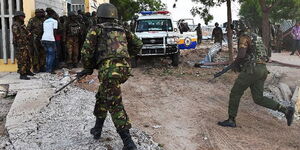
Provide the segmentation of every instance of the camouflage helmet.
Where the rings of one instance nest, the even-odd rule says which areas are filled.
[[[118,12],[116,7],[112,4],[108,3],[103,3],[105,4],[102,4],[98,7],[97,12],[97,17],[104,18],[118,19]]]
[[[14,16],[14,17],[21,16],[25,17],[25,13],[22,11],[16,11],[16,12]]]
[[[36,8],[35,13],[44,13],[43,9],[37,9]]]

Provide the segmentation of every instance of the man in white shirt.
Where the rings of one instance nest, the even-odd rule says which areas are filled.
[[[54,10],[50,9],[47,9],[47,15],[46,19],[43,24],[43,30],[44,32],[42,38],[42,44],[46,52],[46,72],[50,73],[54,73],[54,65],[56,53],[56,46],[54,34],[55,32],[58,28],[58,24],[57,20],[54,19],[55,14]]]

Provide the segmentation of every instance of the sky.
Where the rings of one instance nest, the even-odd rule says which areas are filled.
[[[193,6],[200,5],[200,4],[193,3],[191,0],[178,0],[176,8],[173,8],[173,3],[174,5],[175,0],[160,0],[167,5],[167,10],[171,12],[174,19],[176,21],[182,18],[192,18],[195,20],[195,24],[202,23],[200,24],[204,25],[204,21],[198,16],[193,17],[190,12]],[[210,9],[210,13],[214,16],[214,18],[210,23],[209,21],[209,25],[213,25],[216,21],[217,22],[220,24],[221,24],[227,21],[227,10],[226,3],[223,3],[222,6],[218,7],[215,7]],[[233,20],[237,20],[239,18],[238,14],[240,6],[239,3],[235,2],[232,2],[232,14]]]

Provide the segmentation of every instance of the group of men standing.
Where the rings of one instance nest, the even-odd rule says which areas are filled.
[[[66,62],[73,67],[77,64],[81,56],[84,69],[76,75],[78,79],[88,75],[92,74],[94,69],[99,69],[99,78],[100,84],[98,92],[96,96],[96,103],[94,113],[96,118],[95,125],[90,132],[95,139],[100,139],[104,122],[107,116],[107,112],[110,112],[115,126],[124,144],[123,150],[138,150],[131,137],[129,130],[132,127],[122,102],[121,89],[120,85],[126,82],[131,75],[128,60],[136,55],[142,47],[142,41],[134,34],[124,27],[124,25],[118,21],[118,13],[117,9],[113,4],[105,3],[100,5],[95,16],[95,20],[85,20],[74,12],[69,13],[69,17],[61,22],[54,10],[46,8],[47,17],[42,9],[36,9],[36,16],[30,19],[27,29],[24,23],[25,15],[23,12],[16,12],[12,27],[14,40],[14,44],[17,50],[18,67],[21,79],[29,79],[26,75],[34,75],[31,71],[31,58],[33,63],[33,70],[36,72],[42,72],[45,70],[51,73],[55,63],[60,59],[54,58],[59,55],[58,49],[61,42],[66,42],[67,52]],[[79,55],[81,52],[82,56]]]
[[[52,8],[47,8],[45,12],[43,9],[35,9],[35,16],[30,19],[26,28],[24,23],[25,15],[23,12],[16,12],[14,18],[14,22],[12,30],[14,37],[14,45],[16,49],[19,67],[20,79],[29,80],[28,75],[34,75],[30,70],[32,69],[34,73],[45,72],[54,73],[54,69],[61,66],[71,68],[76,67],[81,57],[80,54],[80,49],[82,48],[87,32],[92,26],[97,24],[96,12],[83,14],[81,11],[75,12],[71,12],[66,16],[59,17],[57,13]]]

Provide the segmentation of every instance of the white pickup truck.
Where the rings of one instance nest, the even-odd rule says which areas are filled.
[[[138,55],[139,57],[150,56],[169,56],[172,60],[172,66],[178,66],[179,62],[179,58],[180,52],[178,47],[178,43],[179,39],[177,26],[173,23],[173,19],[168,11],[144,11],[139,14],[139,16],[136,21],[135,34],[141,39],[143,43],[143,47]]]

